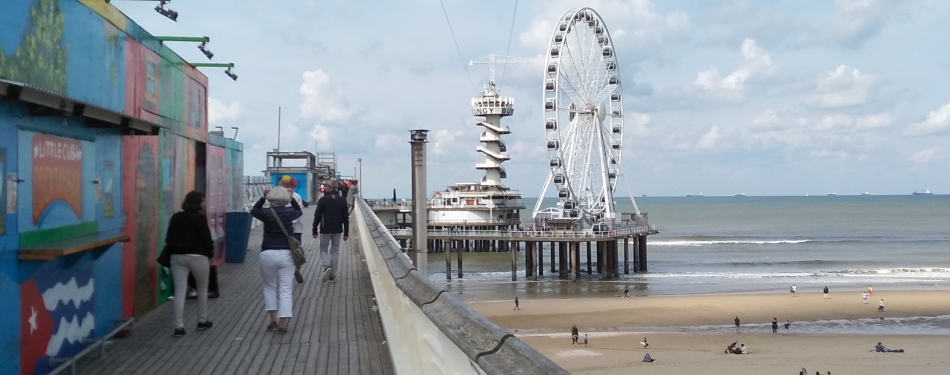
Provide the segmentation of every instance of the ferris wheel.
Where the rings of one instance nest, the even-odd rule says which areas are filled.
[[[557,192],[558,206],[545,209],[544,213],[556,218],[577,218],[590,224],[615,218],[613,194],[621,174],[621,165],[623,133],[623,102],[619,66],[610,35],[604,22],[597,12],[589,8],[568,10],[556,23],[547,51],[544,71],[543,104],[544,128],[550,170],[540,196],[543,197],[552,183]],[[533,217],[537,217],[543,200],[539,199],[534,209]]]

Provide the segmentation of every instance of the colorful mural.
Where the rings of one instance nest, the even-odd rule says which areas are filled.
[[[61,203],[67,205],[78,219],[82,217],[82,193],[83,189],[82,178],[82,144],[78,141],[60,137],[41,135],[34,135],[32,141],[32,162],[33,225],[38,224],[43,216],[53,213],[57,208],[54,204]]]
[[[50,262],[38,271],[21,286],[21,323],[20,338],[23,348],[21,355],[21,373],[33,374],[49,372],[52,368],[49,362],[50,357],[69,357],[85,349],[80,340],[91,336],[96,331],[95,304],[95,285],[91,263],[88,259],[80,258],[79,263],[63,269],[60,262]]]
[[[123,136],[122,151],[124,163],[122,176],[123,198],[123,205],[126,209],[125,216],[125,229],[131,240],[123,245],[124,251],[122,279],[123,315],[139,317],[157,306],[156,294],[157,266],[154,260],[157,256],[160,236],[156,230],[159,222],[158,201],[159,197],[158,182],[158,138],[154,136]]]
[[[141,317],[165,301],[171,290],[168,272],[154,263],[171,215],[178,210],[185,193],[198,187],[209,195],[209,223],[216,237],[216,265],[224,261],[224,212],[243,209],[242,189],[243,155],[239,142],[219,138],[210,146],[207,119],[208,78],[104,0],[2,0],[0,4],[0,77],[159,125],[150,135],[120,135],[119,129],[87,128],[82,118],[37,116],[19,101],[0,100],[0,301],[5,301],[0,312],[0,373],[44,375],[50,371],[50,357],[69,357],[81,350],[83,338],[98,337],[110,331],[117,317]],[[18,249],[121,229],[132,238],[129,242],[110,245],[46,261],[17,259]]]

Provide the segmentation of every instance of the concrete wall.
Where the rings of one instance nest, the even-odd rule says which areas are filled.
[[[419,273],[401,251],[399,246],[362,198],[357,198],[358,203],[354,217],[355,226],[371,277],[381,320],[396,374],[569,374],[567,372],[523,342],[476,312]]]
[[[134,135],[125,129],[105,127],[89,128],[81,117],[55,115],[19,101],[0,101],[0,256],[0,367],[0,374],[44,374],[50,371],[50,357],[69,357],[82,350],[81,339],[99,337],[112,330],[116,318],[141,316],[165,301],[170,290],[168,272],[154,263],[164,239],[167,223],[188,191],[198,188],[206,191],[209,199],[209,223],[217,240],[216,265],[224,261],[224,212],[243,210],[243,152],[239,142],[209,135],[207,121],[207,78],[104,0],[4,0],[0,2],[0,79],[19,82],[29,87],[159,125],[145,135]],[[48,261],[20,260],[17,255],[20,248],[75,238],[117,229],[131,236],[131,242],[110,245]]]

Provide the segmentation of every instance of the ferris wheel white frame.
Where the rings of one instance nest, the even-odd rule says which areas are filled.
[[[623,120],[623,99],[619,65],[606,24],[597,12],[590,8],[570,9],[560,17],[552,33],[546,54],[542,104],[546,145],[549,152],[549,172],[532,215],[536,218],[541,208],[541,201],[552,182],[557,189],[559,201],[553,211],[563,218],[577,218],[591,223],[612,220],[616,217],[613,195],[622,176]]]

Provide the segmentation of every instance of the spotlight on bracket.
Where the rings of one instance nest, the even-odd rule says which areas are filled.
[[[156,12],[160,14],[173,21],[177,22],[178,12],[170,9],[165,8],[166,4],[171,0],[160,0],[160,4],[154,8]]]
[[[238,77],[238,75],[232,72],[230,67],[225,70],[225,74],[229,76],[232,80],[237,81]]]
[[[210,60],[212,59],[214,55],[212,51],[211,51],[206,47],[207,42],[202,42],[198,47],[199,50]]]

